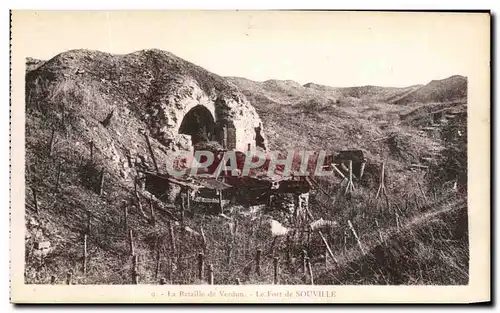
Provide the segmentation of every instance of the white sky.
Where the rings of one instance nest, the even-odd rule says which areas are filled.
[[[13,21],[19,27],[27,32],[30,56],[46,60],[68,49],[84,48],[116,53],[126,53],[149,48],[166,50],[222,76],[238,76],[260,81],[271,79],[290,79],[303,84],[309,82],[339,87],[364,85],[403,86],[426,83],[434,79],[441,79],[457,74],[467,76],[473,68],[478,49],[488,49],[489,27],[487,14],[432,13],[296,12],[173,11],[153,12],[112,11],[108,12],[14,12]]]

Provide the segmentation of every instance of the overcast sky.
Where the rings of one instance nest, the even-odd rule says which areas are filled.
[[[244,77],[258,81],[270,79],[289,79],[303,84],[310,82],[338,87],[368,85],[393,86],[407,86],[415,84],[424,84],[434,79],[441,79],[457,74],[468,76],[477,55],[477,49],[490,49],[484,45],[489,37],[487,20],[484,15],[441,13],[376,13],[313,12],[126,12],[37,12],[24,12],[18,16],[18,25],[30,37],[25,43],[33,58],[48,59],[65,50],[83,48],[122,54],[150,48],[166,50],[219,75]]]

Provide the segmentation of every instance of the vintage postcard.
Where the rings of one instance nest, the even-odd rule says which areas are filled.
[[[11,23],[11,302],[18,303],[463,303],[490,301],[490,13],[474,12],[196,11],[11,11]]]

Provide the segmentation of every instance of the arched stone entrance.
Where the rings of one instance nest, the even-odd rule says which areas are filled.
[[[188,111],[185,115],[183,119],[179,128],[179,134],[191,135],[191,142],[193,146],[201,142],[208,142],[217,140],[218,137],[216,123],[214,118],[212,114],[205,106],[201,105],[197,105]]]

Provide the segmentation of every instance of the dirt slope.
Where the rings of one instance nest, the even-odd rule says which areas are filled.
[[[393,175],[400,178],[394,182],[395,186],[406,185],[411,176],[408,166],[413,163],[420,163],[423,158],[428,158],[437,154],[443,149],[440,138],[423,134],[420,126],[406,123],[406,116],[421,106],[402,106],[389,103],[387,99],[401,96],[420,88],[419,85],[402,88],[392,88],[372,86],[341,88],[320,85],[309,83],[303,86],[295,82],[274,80],[262,82],[255,82],[245,78],[228,78],[241,90],[256,108],[264,123],[272,149],[286,150],[291,149],[313,149],[336,153],[341,150],[360,149],[364,151],[370,163],[368,169],[377,168],[381,162],[385,162]]]
[[[172,220],[169,207],[148,193],[138,192],[143,207],[142,211],[133,192],[138,169],[153,169],[153,161],[148,150],[144,133],[150,133],[152,146],[160,169],[164,169],[173,157],[173,152],[188,149],[179,134],[164,132],[173,125],[180,124],[181,120],[175,120],[176,114],[197,103],[215,101],[216,112],[227,117],[234,116],[233,121],[258,120],[255,110],[235,86],[220,77],[165,51],[147,50],[125,55],[113,55],[96,51],[71,50],[44,62],[29,60],[26,78],[26,186],[27,261],[26,280],[32,282],[46,282],[52,273],[64,276],[67,270],[80,272],[80,245],[90,216],[93,229],[90,241],[94,252],[93,259],[101,261],[92,265],[92,283],[126,281],[130,275],[114,270],[128,264],[122,216],[124,207],[129,207],[129,225],[136,233],[138,252],[147,247],[148,234],[167,228],[166,223]],[[37,261],[37,243],[50,241],[51,255],[44,264]],[[149,199],[157,216],[155,226],[150,228]],[[104,172],[103,191],[100,196],[96,189]],[[37,193],[38,213],[35,205],[33,193]],[[167,142],[172,137],[174,144]],[[76,281],[84,277],[74,277]]]
[[[371,99],[370,100],[386,101],[389,102],[390,100],[395,98],[400,97],[421,87],[423,85],[416,85],[402,88],[392,87],[371,86],[371,85],[356,87],[345,87],[341,88],[337,87],[333,87],[311,83],[308,83],[303,86],[305,87],[325,92],[336,92],[340,96],[346,98]]]
[[[469,252],[467,210],[466,202],[462,199],[455,199],[440,205],[439,209],[419,215],[413,218],[401,222],[400,229],[393,227],[384,231],[383,242],[375,230],[370,239],[367,235],[363,241],[364,255],[357,246],[338,257],[339,264],[335,264],[334,269],[318,276],[317,284],[340,284],[421,285],[429,284],[442,285],[448,285],[467,284],[469,280]]]
[[[463,102],[467,97],[467,78],[459,75],[455,75],[448,78],[440,80],[434,80],[399,99],[392,100],[392,103],[399,104],[441,102],[455,102],[453,101]]]

